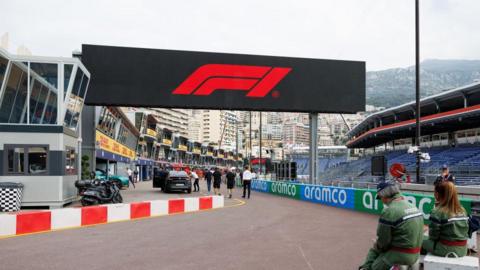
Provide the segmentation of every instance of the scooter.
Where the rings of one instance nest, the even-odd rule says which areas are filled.
[[[78,190],[78,195],[83,196],[84,192],[89,188],[94,187],[93,182],[96,180],[92,180],[88,179],[89,180],[79,180],[75,181],[75,186]]]
[[[83,192],[81,200],[81,205],[85,206],[110,203],[122,203],[123,199],[120,193],[119,189],[115,183],[109,180],[93,180],[89,185]]]

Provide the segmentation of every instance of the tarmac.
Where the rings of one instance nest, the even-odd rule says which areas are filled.
[[[55,232],[9,238],[0,240],[0,269],[5,270],[38,269],[38,270],[95,269],[137,270],[148,269],[324,269],[357,269],[373,242],[378,217],[366,214],[254,192],[249,200],[240,198],[240,188],[236,188],[233,199],[225,199],[226,207],[222,209],[137,220]],[[122,192],[126,201],[135,200],[160,199],[167,197],[198,196],[200,193],[184,194],[166,194],[151,190],[151,182],[139,183],[137,188]],[[227,193],[223,185],[222,194]]]

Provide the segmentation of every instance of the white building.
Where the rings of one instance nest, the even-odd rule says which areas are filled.
[[[171,131],[182,136],[187,137],[188,135],[188,128],[189,110],[181,109],[176,109],[154,108],[139,108],[129,107],[127,108],[123,108],[127,111],[144,111],[154,116],[157,121],[157,123],[160,127],[169,129]]]
[[[200,135],[202,143],[212,143],[220,146],[220,148],[226,149],[230,151],[236,149],[237,128],[238,122],[238,118],[237,113],[233,111],[219,110],[201,110],[201,128]]]

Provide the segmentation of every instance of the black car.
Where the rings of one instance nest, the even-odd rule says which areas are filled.
[[[155,188],[162,188],[163,191],[167,193],[173,191],[185,191],[191,194],[192,188],[192,184],[190,178],[185,171],[170,171],[168,172],[159,170],[154,173],[153,186]]]

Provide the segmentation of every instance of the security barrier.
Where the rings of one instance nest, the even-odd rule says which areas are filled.
[[[356,211],[369,213],[379,215],[383,209],[383,203],[376,199],[376,190],[366,189],[345,188],[332,186],[314,185],[285,182],[261,180],[252,180],[252,190],[291,198],[299,200],[322,204],[335,207],[350,209]],[[434,197],[430,195],[410,193],[402,193],[402,195],[424,213],[424,218],[427,222],[430,214],[434,206]],[[469,215],[471,213],[472,199],[463,198],[459,201],[466,210]]]
[[[193,197],[176,199],[148,201],[120,204],[110,204],[94,206],[74,208],[57,209],[53,210],[26,212],[20,212],[13,214],[0,214],[0,238],[26,234],[80,227],[101,224],[159,216],[188,212],[219,208],[224,207],[224,196],[206,196],[204,197]]]

